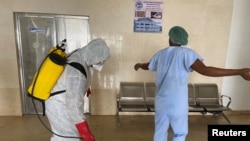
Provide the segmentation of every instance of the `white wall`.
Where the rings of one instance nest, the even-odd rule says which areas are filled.
[[[233,6],[233,0],[164,0],[163,25],[163,32],[158,34],[154,33],[133,33],[134,6],[134,0],[41,0],[0,0],[0,50],[0,116],[11,115],[21,115],[22,113],[18,70],[18,63],[16,55],[16,51],[13,16],[13,12],[27,12],[84,15],[90,16],[90,33],[91,39],[100,37],[105,39],[110,47],[111,55],[110,59],[105,63],[102,73],[95,73],[92,83],[93,93],[91,97],[91,113],[94,115],[114,115],[116,111],[116,101],[115,97],[119,89],[119,83],[122,81],[142,81],[154,81],[154,73],[147,71],[134,71],[133,65],[138,62],[145,62],[149,60],[156,51],[168,46],[168,31],[172,26],[179,25],[187,29],[189,36],[189,45],[203,57],[205,64],[224,68],[226,60],[226,55],[228,47]],[[189,82],[193,83],[203,83],[210,82],[217,83],[221,89],[221,86],[223,78],[206,77],[193,72]]]
[[[249,27],[250,19],[250,1],[248,0],[235,0],[234,3],[233,13],[231,27],[231,31],[230,35],[229,46],[227,55],[226,66],[228,68],[237,68],[250,67],[250,25]],[[246,81],[239,77],[225,77],[223,81],[222,90],[222,94],[225,94],[231,96],[232,98],[231,108],[234,110],[249,110],[250,108],[250,82]]]

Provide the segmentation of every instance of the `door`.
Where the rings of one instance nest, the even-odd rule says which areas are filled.
[[[86,16],[65,15],[51,14],[31,13],[15,12],[14,14],[15,26],[17,45],[17,50],[19,66],[20,82],[21,92],[22,98],[23,114],[35,114],[38,112],[40,115],[43,111],[43,108],[41,102],[35,100],[34,105],[31,98],[27,95],[27,90],[33,79],[34,74],[37,70],[45,57],[48,53],[50,48],[57,45],[62,39],[67,39],[66,53],[71,52],[71,51],[84,46],[88,43],[89,39],[89,27],[88,23],[90,18]],[[89,99],[86,99],[86,107],[85,108],[88,112],[89,104]]]

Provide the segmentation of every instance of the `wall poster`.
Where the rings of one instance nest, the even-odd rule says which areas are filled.
[[[163,7],[163,3],[162,1],[144,0],[135,0],[135,9],[134,28],[134,32],[162,32],[162,19]]]

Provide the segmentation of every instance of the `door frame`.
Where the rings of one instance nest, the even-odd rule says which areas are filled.
[[[22,112],[24,114],[36,114],[29,111],[27,111],[26,104],[27,99],[28,95],[27,96],[27,91],[28,85],[27,87],[24,81],[25,81],[25,76],[23,68],[24,66],[24,61],[22,42],[21,37],[21,35],[22,37],[20,28],[21,24],[20,22],[20,18],[24,16],[30,17],[34,16],[35,17],[44,17],[49,18],[47,17],[56,18],[63,18],[72,19],[70,18],[77,19],[81,19],[88,20],[88,24],[89,22],[89,16],[81,15],[74,15],[60,14],[42,13],[38,13],[20,12],[13,12],[14,22],[14,28],[16,40],[17,58],[19,74],[19,82],[21,98]],[[54,44],[58,43],[60,40],[56,34],[56,39],[54,40]],[[42,114],[42,112],[40,109],[39,114]],[[89,37],[87,37],[88,39],[89,41]],[[87,28],[89,28],[88,26]]]

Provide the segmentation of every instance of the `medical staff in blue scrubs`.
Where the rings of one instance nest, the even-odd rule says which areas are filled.
[[[250,68],[236,69],[226,69],[207,66],[203,63],[203,59],[198,53],[191,49],[182,46],[188,44],[188,34],[184,28],[179,26],[175,26],[170,29],[169,34],[169,46],[159,51],[152,57],[148,63],[136,63],[134,67],[136,71],[140,68],[146,70],[156,71],[155,81],[157,89],[156,91],[155,110],[155,126],[154,141],[167,141],[168,135],[168,130],[171,126],[173,133],[173,137],[172,141],[185,141],[186,137],[188,133],[188,89],[189,75],[193,70],[203,75],[215,77],[226,76],[240,75],[246,80],[250,80]]]

